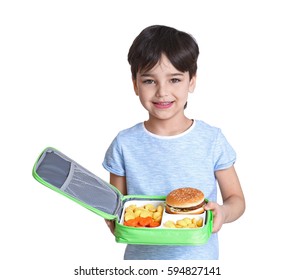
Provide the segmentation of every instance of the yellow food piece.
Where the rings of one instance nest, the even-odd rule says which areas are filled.
[[[129,205],[126,209],[125,211],[127,212],[130,211],[134,211],[132,210],[136,209],[136,205]]]
[[[152,212],[156,212],[156,210],[155,206],[151,204],[148,204],[144,206],[145,209]]]
[[[158,212],[154,212],[153,215],[152,215],[155,220],[160,217],[161,217],[162,213],[157,211]]]
[[[192,224],[196,224],[195,225],[197,224],[197,219],[195,218],[192,219]]]
[[[187,217],[182,220],[188,225],[192,223],[192,219],[189,218]]]
[[[197,224],[195,224],[199,227],[202,227],[203,223],[203,218],[200,218],[197,222]]]
[[[133,212],[131,213],[132,212],[127,212],[125,215],[124,220],[127,221],[135,218],[135,214]]]
[[[137,208],[137,209],[134,210],[135,217],[139,217],[142,211],[142,210]]]
[[[178,225],[182,227],[186,227],[187,225],[187,223],[183,220],[178,220],[176,223],[176,225]]]
[[[176,226],[173,221],[168,221],[166,222],[165,222],[164,226],[168,228],[175,228]]]
[[[134,214],[133,210],[131,209],[126,209],[125,213],[129,213]]]
[[[195,228],[197,226],[195,224],[191,223],[186,226],[189,228]]]
[[[161,222],[162,216],[157,217],[159,218],[153,219],[157,222]]]
[[[151,214],[153,213],[147,210],[145,210],[140,213],[140,217],[144,217],[142,218],[147,217],[152,217],[153,214]]]
[[[161,212],[163,212],[163,208],[162,205],[159,205],[157,208],[157,212],[163,213]]]

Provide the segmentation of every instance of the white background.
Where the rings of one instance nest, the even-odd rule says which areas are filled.
[[[143,1],[58,1],[0,1],[0,86],[1,96],[0,111],[1,133],[1,231],[1,267],[0,274],[2,279],[81,279],[72,273],[79,265],[88,267],[127,266],[122,259],[125,245],[115,243],[102,218],[36,182],[31,175],[33,164],[43,149],[48,146],[55,147],[103,179],[108,180],[108,175],[101,165],[106,149],[118,131],[146,119],[147,115],[133,92],[129,67],[126,57],[132,41],[144,27],[154,24],[169,25],[192,34],[199,43],[200,53],[197,86],[195,92],[191,94],[186,112],[189,117],[204,120],[212,125],[220,127],[238,154],[236,166],[247,201],[247,209],[243,217],[234,223],[224,225],[220,233],[220,261],[204,263],[221,266],[223,274],[219,279],[247,279],[251,277],[276,276],[281,278],[291,271],[291,259],[286,253],[294,254],[294,235],[291,229],[293,222],[294,183],[293,179],[294,137],[294,73],[295,57],[294,28],[295,22],[292,1],[161,1],[157,0]],[[143,262],[142,267],[159,267],[159,262]],[[203,262],[183,262],[177,265],[199,265]]]

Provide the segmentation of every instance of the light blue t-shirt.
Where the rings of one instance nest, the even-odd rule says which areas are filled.
[[[235,152],[226,139],[219,128],[213,127],[200,120],[195,120],[192,126],[184,132],[175,136],[160,136],[153,134],[146,129],[143,123],[139,123],[132,127],[121,131],[113,141],[107,151],[103,163],[104,168],[110,172],[117,175],[126,177],[127,189],[127,194],[160,195],[166,195],[174,189],[184,187],[194,187],[202,190],[209,201],[217,201],[217,189],[216,180],[214,175],[214,171],[228,168],[233,165],[236,159]],[[206,244],[199,246],[162,246],[144,245],[127,245],[124,258],[129,260],[134,259],[154,259],[163,260],[176,259],[183,260],[187,259],[194,260],[202,259],[207,260],[214,259],[218,259],[218,241],[217,234],[212,234],[209,240]]]

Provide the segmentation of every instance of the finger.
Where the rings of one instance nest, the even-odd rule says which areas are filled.
[[[204,207],[205,210],[211,210],[215,208],[215,204],[212,202],[208,202]]]

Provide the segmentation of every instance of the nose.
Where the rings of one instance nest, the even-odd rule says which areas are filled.
[[[162,84],[158,84],[157,90],[156,92],[156,96],[159,98],[163,97],[168,96],[168,90],[166,86]]]

